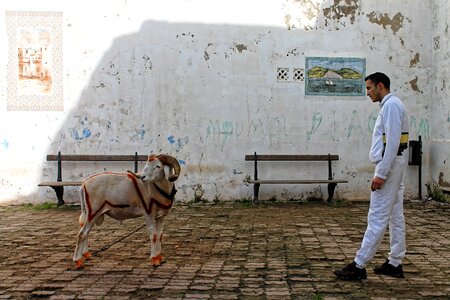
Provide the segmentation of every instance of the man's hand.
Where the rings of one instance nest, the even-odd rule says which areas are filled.
[[[373,192],[378,189],[382,189],[381,188],[385,181],[384,179],[378,177],[374,177],[371,184],[371,188],[372,192]]]

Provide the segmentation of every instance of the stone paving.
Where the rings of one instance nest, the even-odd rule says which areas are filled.
[[[386,237],[376,257],[368,268],[368,280],[349,282],[337,280],[332,273],[332,268],[338,268],[351,261],[360,243],[365,228],[368,203],[362,202],[328,206],[322,203],[272,203],[256,206],[240,203],[215,205],[199,203],[189,205],[177,203],[165,221],[163,246],[166,262],[157,269],[149,265],[149,244],[143,218],[125,221],[122,225],[108,217],[101,227],[95,227],[91,233],[90,249],[97,252],[82,270],[75,270],[71,258],[78,229],[78,208],[66,207],[41,210],[34,207],[14,206],[0,207],[0,299],[30,299],[34,298],[55,299],[450,299],[450,205],[432,202],[406,201],[405,206],[408,248],[404,262],[405,280],[375,275],[371,267],[383,262],[388,250],[388,241]]]

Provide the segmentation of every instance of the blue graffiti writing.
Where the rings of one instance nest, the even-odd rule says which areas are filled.
[[[421,119],[419,124],[419,128],[417,134],[422,136],[424,139],[428,140],[429,138],[429,125],[427,120],[423,119]]]
[[[9,144],[7,140],[3,138],[3,140],[0,144],[1,145],[4,147],[4,150],[7,150],[9,146]]]
[[[210,118],[206,131],[206,138],[211,141],[221,141],[222,145],[234,139],[237,141],[244,135],[248,137],[268,137],[272,138],[277,136],[286,135],[286,119],[283,117],[276,117],[270,118],[269,115],[266,119],[259,118],[248,120],[248,122],[240,121],[228,121],[228,120],[221,122],[218,120],[211,120]]]
[[[411,116],[410,119],[410,130],[416,129],[417,127],[416,118],[413,116]]]
[[[85,121],[87,124],[87,117],[85,117],[83,121],[83,119],[80,119],[80,124],[82,128],[81,130],[81,134],[80,134],[78,129],[75,127],[70,128],[69,131],[72,138],[78,141],[84,140],[85,139],[91,136],[91,132],[89,128],[85,125]]]
[[[375,111],[372,111],[369,117],[368,122],[368,130],[371,134],[372,133],[378,116],[379,112],[378,110],[373,110]]]
[[[87,128],[83,128],[81,134],[79,134],[78,130],[75,128],[70,128],[69,131],[72,138],[78,141],[80,141],[85,139],[91,136],[91,133],[89,129]]]
[[[225,143],[229,141],[233,136],[237,138],[238,137],[242,134],[243,129],[243,125],[238,126],[237,121],[234,125],[231,121],[225,121],[220,124],[218,120],[214,121],[210,119],[209,122],[207,129],[207,138],[214,137],[222,137],[222,143]],[[240,131],[239,129],[240,126]]]
[[[357,112],[355,109],[352,113],[352,117],[348,128],[347,138],[350,139],[354,130],[360,131],[361,135],[359,136],[362,136],[362,127],[358,124],[360,124],[357,114]]]
[[[318,129],[319,128],[322,121],[322,114],[318,112],[315,112],[312,117],[312,123],[311,130],[307,131],[306,135],[307,145],[310,141],[312,136]]]
[[[136,132],[137,136],[140,137],[141,140],[143,140],[146,132],[144,128],[144,125],[141,125],[141,129],[137,129]]]
[[[415,116],[411,116],[410,119],[410,138],[415,131],[417,136],[421,135],[423,139],[428,140],[430,136],[430,132],[428,120],[426,119],[421,118],[417,125],[417,120]]]
[[[172,135],[170,135],[167,139],[170,144],[175,146],[175,151],[177,152],[181,151],[184,146],[189,143],[189,138],[187,137],[175,139],[176,138]]]

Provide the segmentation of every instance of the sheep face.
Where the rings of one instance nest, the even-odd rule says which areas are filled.
[[[146,164],[141,174],[140,178],[142,182],[152,182],[164,179],[165,177],[164,167],[161,161],[155,157],[149,157],[149,159]]]

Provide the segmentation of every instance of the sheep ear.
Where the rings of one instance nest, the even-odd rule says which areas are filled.
[[[152,154],[148,156],[148,161],[152,161],[156,159],[157,158],[155,154]]]

